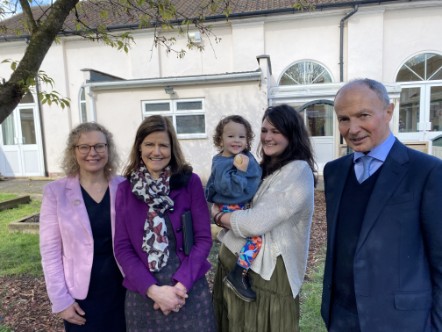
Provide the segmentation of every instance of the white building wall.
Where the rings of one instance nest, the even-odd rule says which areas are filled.
[[[223,116],[234,114],[240,114],[250,121],[256,135],[252,152],[256,153],[260,129],[260,121],[266,105],[265,95],[261,90],[257,82],[229,84],[219,84],[191,87],[175,87],[176,94],[173,99],[187,99],[202,98],[204,102],[206,130],[206,137],[199,139],[181,139],[180,142],[184,153],[187,159],[204,181],[208,179],[212,156],[217,152],[213,145],[212,137],[215,126]],[[135,136],[136,131],[143,118],[141,100],[170,100],[169,96],[160,88],[141,89],[96,91],[94,94],[96,106],[99,111],[97,121],[105,126],[113,133],[120,156],[123,161],[127,161]]]
[[[299,17],[296,15],[288,16],[283,20],[266,23],[265,53],[270,55],[271,59],[274,77],[277,81],[282,74],[289,66],[295,62],[303,60],[313,60],[322,64],[330,71],[335,82],[339,82],[339,23],[341,11],[321,17],[311,16],[310,15]]]
[[[243,71],[252,71],[257,69],[258,65],[256,56],[263,54],[265,49],[264,31],[265,27],[264,22],[241,22],[237,21],[232,23],[232,48],[231,53],[232,67],[232,71],[236,72]]]
[[[425,8],[416,8],[404,9],[400,11],[390,11],[385,14],[385,48],[383,56],[384,65],[384,77],[386,81],[394,82],[398,72],[405,61],[420,53],[429,52],[433,52],[442,53],[442,40],[441,36],[442,28],[442,5]]]
[[[378,8],[374,9],[368,9],[362,8],[348,19],[348,24],[345,28],[346,35],[344,53],[344,82],[356,78],[362,78],[366,77],[381,81],[383,80],[383,61],[384,31],[384,11]]]
[[[178,59],[176,54],[153,46],[153,31],[133,31],[135,42],[127,54],[99,43],[91,42],[75,37],[63,38],[61,44],[54,43],[40,68],[55,80],[55,91],[71,99],[71,108],[63,110],[56,106],[43,105],[43,116],[47,169],[50,174],[60,172],[58,161],[64,147],[66,137],[71,128],[79,123],[78,96],[81,86],[85,83],[83,69],[88,68],[126,79],[158,78],[216,74],[257,70],[259,66],[255,57],[264,54],[270,56],[273,75],[268,81],[276,82],[284,71],[294,62],[308,60],[318,62],[330,71],[334,83],[339,81],[339,22],[352,8],[341,8],[326,11],[276,16],[213,23],[213,32],[220,42],[203,38],[204,52],[189,50],[184,58]],[[380,6],[376,5],[359,7],[357,13],[349,18],[344,28],[344,80],[359,77],[369,77],[388,83],[394,83],[397,72],[404,61],[421,52],[442,52],[442,39],[439,35],[442,30],[442,6],[435,1],[423,1]],[[211,141],[211,131],[222,115],[241,113],[251,121],[258,135],[261,116],[267,103],[266,87],[251,82],[246,84],[216,85],[202,85],[191,88],[174,87],[178,98],[204,98],[208,133],[207,139],[183,141],[183,147],[191,162],[195,162],[197,171],[203,174],[214,152]],[[97,120],[108,126],[116,135],[124,160],[133,135],[141,120],[141,107],[140,100],[163,99],[168,97],[162,88],[149,90],[127,90],[96,93]],[[20,60],[26,45],[24,41],[1,43],[0,58]],[[9,79],[10,71],[6,63],[0,66],[0,78]],[[186,39],[178,36],[175,49],[186,48]],[[202,165],[196,157],[199,148],[207,157]]]

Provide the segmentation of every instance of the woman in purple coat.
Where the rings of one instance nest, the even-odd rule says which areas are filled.
[[[210,218],[201,182],[199,178],[185,161],[174,128],[167,118],[155,115],[145,119],[138,128],[127,166],[124,171],[125,181],[120,184],[116,196],[116,215],[115,254],[125,276],[123,285],[127,288],[125,308],[127,331],[163,331],[167,329],[171,331],[215,331],[214,317],[210,291],[204,274],[211,268],[207,259],[212,244],[210,228]],[[187,211],[191,213],[194,243],[190,251],[186,256],[184,249],[184,238],[181,217]]]

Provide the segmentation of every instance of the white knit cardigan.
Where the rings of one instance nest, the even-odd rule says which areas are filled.
[[[312,172],[307,162],[298,160],[289,163],[264,179],[253,199],[250,209],[233,212],[230,219],[232,230],[219,233],[219,238],[232,253],[238,253],[245,243],[248,236],[263,235],[263,242],[260,252],[250,268],[266,280],[270,280],[276,265],[277,257],[281,254],[285,265],[294,299],[298,295],[305,273],[308,255],[310,229],[314,205],[314,181]]]

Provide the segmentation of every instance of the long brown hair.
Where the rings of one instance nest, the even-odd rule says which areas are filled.
[[[298,112],[291,106],[284,104],[273,107],[268,107],[263,116],[262,121],[266,120],[270,122],[289,142],[284,152],[277,157],[271,158],[265,155],[260,142],[260,152],[259,153],[262,158],[261,163],[263,171],[263,177],[271,174],[285,165],[294,160],[303,160],[307,162],[314,174],[315,172],[315,164],[312,147],[310,142],[309,135],[302,118]]]
[[[129,159],[123,173],[124,177],[130,177],[130,174],[137,169],[143,163],[140,152],[140,147],[145,137],[155,132],[165,132],[168,134],[171,144],[171,158],[170,165],[172,174],[176,174],[193,170],[191,167],[186,161],[182,152],[174,127],[168,118],[160,115],[154,115],[144,119],[138,128],[132,148],[129,157]]]

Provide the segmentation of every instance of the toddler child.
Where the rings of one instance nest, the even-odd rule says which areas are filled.
[[[254,135],[249,122],[239,115],[233,115],[224,118],[217,124],[213,138],[214,144],[220,152],[212,158],[211,174],[207,183],[205,193],[207,201],[219,205],[220,211],[227,212],[247,208],[247,204],[251,201],[260,184],[262,171],[256,160],[250,152],[252,142]],[[262,244],[261,236],[249,237],[241,250],[235,268],[226,276],[225,283],[242,299],[249,302],[256,300],[256,293],[252,290],[248,274],[248,270],[259,252]]]

